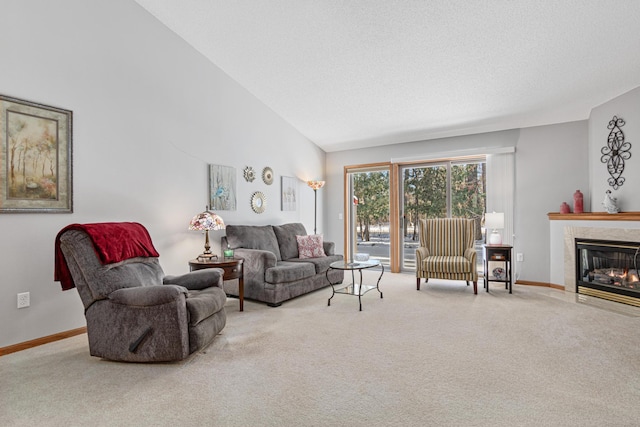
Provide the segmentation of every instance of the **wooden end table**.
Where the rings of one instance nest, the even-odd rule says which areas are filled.
[[[197,259],[190,260],[189,263],[190,271],[211,268],[219,268],[224,270],[223,281],[238,279],[239,303],[239,311],[243,312],[244,292],[243,267],[243,258],[222,258],[220,259],[215,259],[207,261],[200,261]]]

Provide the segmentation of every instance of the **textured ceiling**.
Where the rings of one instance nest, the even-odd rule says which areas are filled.
[[[323,150],[332,151],[587,119],[592,108],[640,85],[640,0],[627,0],[231,0],[135,0]]]

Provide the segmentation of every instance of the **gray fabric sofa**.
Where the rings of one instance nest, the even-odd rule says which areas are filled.
[[[223,269],[200,270],[178,276],[165,276],[157,257],[138,257],[111,264],[102,264],[88,234],[79,230],[69,230],[59,233],[60,248],[85,309],[90,355],[112,360],[131,362],[165,362],[185,359],[188,355],[209,345],[226,324],[226,315],[225,311],[226,295],[222,288]]]
[[[300,259],[296,236],[307,236],[307,231],[301,223],[290,223],[276,226],[226,225],[226,236],[222,238],[222,247],[234,249],[235,255],[244,259],[244,298],[265,302],[270,306],[278,306],[287,300],[330,285],[326,273],[330,264],[343,259],[343,255],[335,255],[335,243],[323,241],[323,246],[326,256],[322,257]],[[345,273],[341,270],[330,270],[328,276],[332,283],[341,283]],[[238,291],[225,283],[225,291],[231,295],[238,295]]]

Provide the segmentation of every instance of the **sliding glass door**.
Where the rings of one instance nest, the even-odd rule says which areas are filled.
[[[389,266],[390,260],[390,175],[388,167],[381,168],[372,167],[362,169],[352,170],[347,173],[349,200],[349,210],[347,231],[348,259],[354,259],[355,254],[368,254],[370,258],[379,260],[384,266]]]
[[[481,221],[486,205],[486,161],[482,158],[468,160],[439,162],[407,165],[401,167],[400,172],[402,177],[400,194],[402,247],[400,253],[402,270],[415,270],[415,251],[419,244],[419,220],[429,218],[461,217],[473,219],[476,223],[476,249],[478,253],[478,266],[480,272],[483,266],[482,235]]]
[[[476,223],[476,243],[478,271],[483,271],[483,231],[481,222],[486,206],[486,157],[479,157],[407,164],[380,164],[349,166],[345,168],[346,211],[345,236],[345,255],[350,259],[354,259],[356,254],[367,254],[395,272],[415,270],[415,252],[419,244],[419,220],[429,218],[461,217],[473,219]]]

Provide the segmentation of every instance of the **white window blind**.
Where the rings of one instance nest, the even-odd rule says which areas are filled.
[[[515,154],[512,152],[487,155],[487,174],[486,179],[487,183],[487,195],[486,200],[487,212],[504,212],[504,229],[501,231],[503,243],[514,246],[514,201],[515,179]]]

